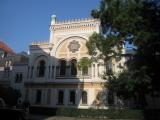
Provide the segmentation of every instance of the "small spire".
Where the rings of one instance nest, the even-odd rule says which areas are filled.
[[[52,15],[51,17],[52,21],[51,19],[51,25],[55,24],[56,22],[56,15]]]

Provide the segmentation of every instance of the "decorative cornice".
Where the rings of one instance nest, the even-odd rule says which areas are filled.
[[[33,45],[48,45],[50,43],[47,41],[34,41],[30,44]]]
[[[49,41],[36,41],[32,42],[32,44],[30,45],[30,49],[49,49],[49,50],[53,48],[54,45],[53,44],[48,42]]]
[[[79,28],[84,30],[85,29],[93,27],[96,27],[98,23],[99,26],[100,22],[99,19],[87,18],[84,19],[76,19],[70,20],[60,21],[56,21],[55,24],[54,24],[50,26],[50,30],[56,31],[59,30],[61,31],[62,30],[77,29]]]
[[[79,19],[73,19],[60,21],[56,21],[55,24],[56,25],[68,24],[80,22],[86,22],[97,21],[99,19],[89,18],[83,18]]]

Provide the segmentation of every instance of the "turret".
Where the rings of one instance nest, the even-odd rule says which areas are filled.
[[[55,24],[56,22],[56,15],[52,15],[51,17],[52,21],[51,19],[51,25]]]
[[[50,43],[54,44],[53,43],[53,38],[54,32],[53,34],[52,26],[56,24],[56,15],[52,15],[51,17],[51,21],[50,32]]]

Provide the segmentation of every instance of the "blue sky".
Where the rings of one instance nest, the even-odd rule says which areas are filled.
[[[95,8],[98,8],[100,0],[0,0],[0,40],[1,40],[7,43],[15,52],[28,51],[28,47],[31,43],[33,41],[41,41],[48,40],[49,38],[49,27],[51,19],[51,14],[56,14],[58,20],[62,20],[78,18],[83,18],[90,17],[90,11]]]

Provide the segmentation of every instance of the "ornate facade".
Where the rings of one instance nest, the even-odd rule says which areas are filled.
[[[73,107],[84,108],[97,107],[106,108],[107,101],[106,96],[107,92],[104,86],[105,81],[99,76],[105,71],[104,67],[103,62],[100,61],[96,63],[92,63],[91,67],[84,70],[79,70],[77,67],[77,63],[81,58],[85,57],[90,58],[85,44],[93,32],[100,33],[100,21],[97,19],[80,19],[60,22],[56,20],[56,18],[53,14],[51,24],[49,29],[50,31],[50,38],[49,42],[33,42],[30,46],[30,59],[28,67],[27,76],[25,83],[25,95],[24,99],[29,100],[31,105],[35,106],[58,107]]]

